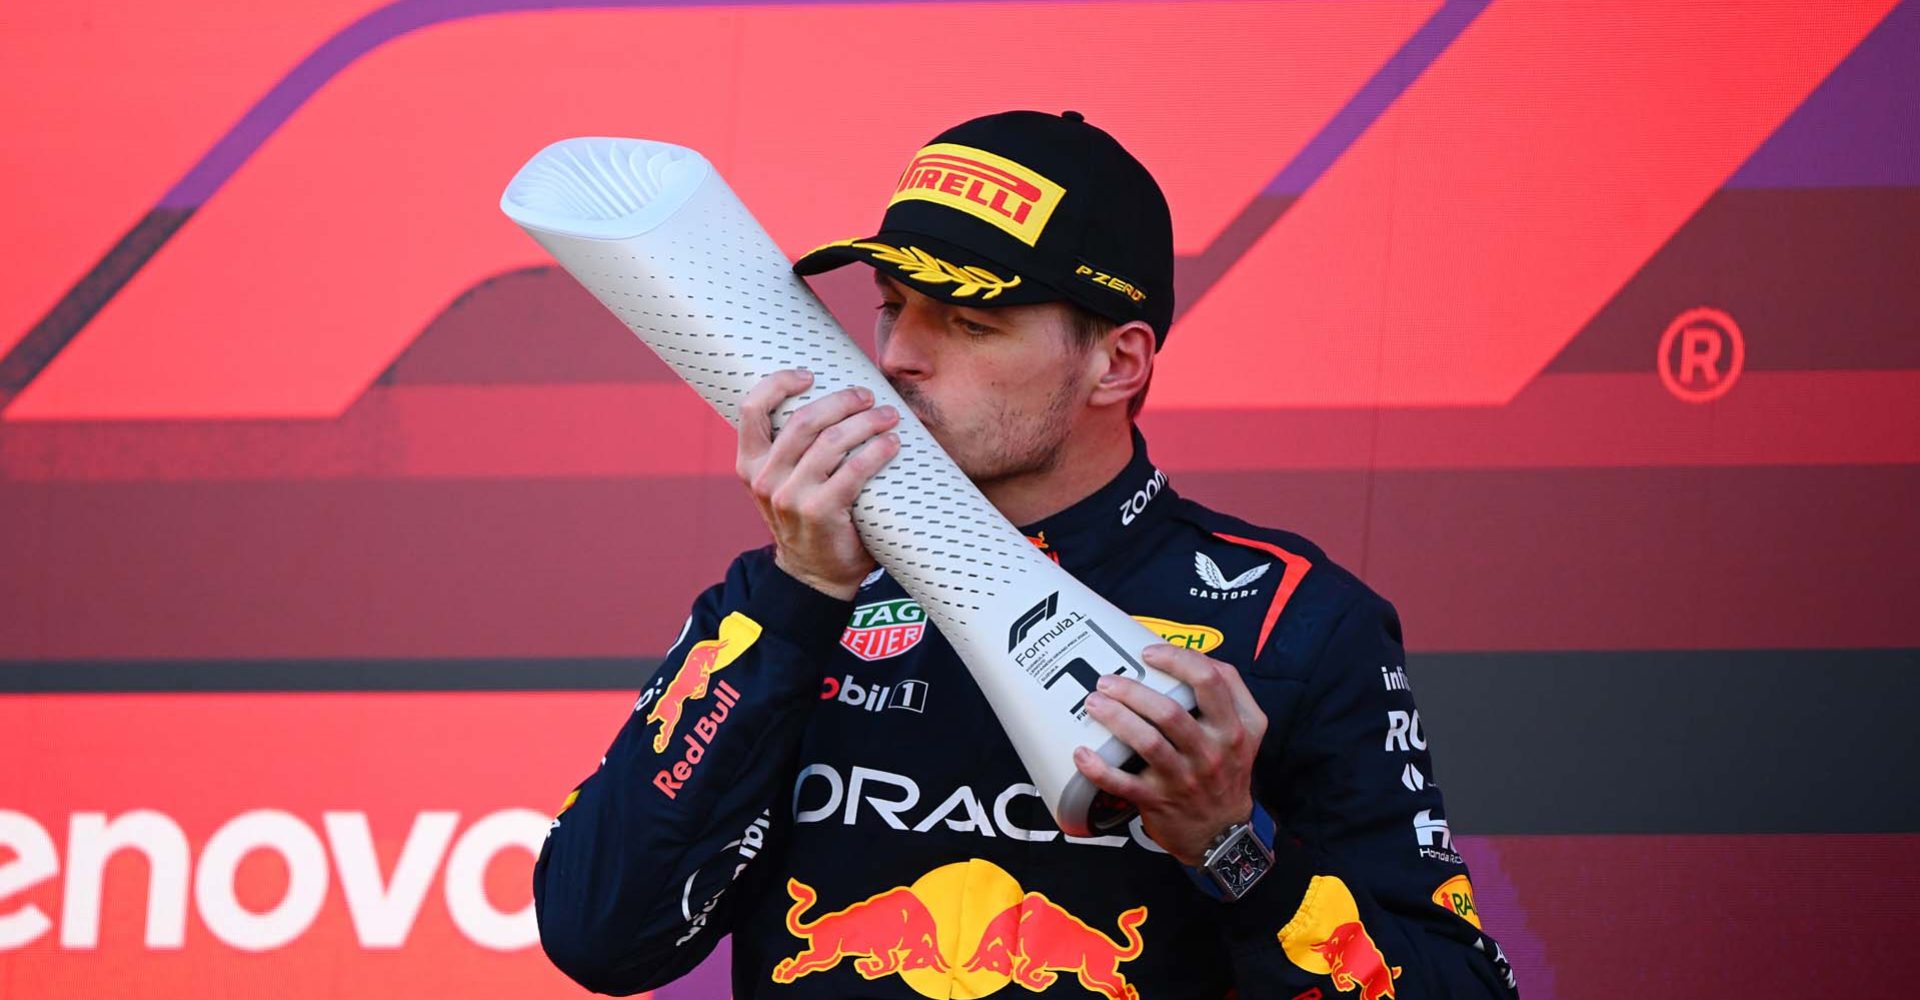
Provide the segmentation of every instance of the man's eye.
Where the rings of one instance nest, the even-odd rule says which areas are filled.
[[[968,320],[961,319],[957,321],[961,327],[974,336],[984,336],[993,333],[994,328]]]
[[[883,302],[876,306],[876,310],[886,316],[891,317],[895,316],[901,307],[899,303]]]

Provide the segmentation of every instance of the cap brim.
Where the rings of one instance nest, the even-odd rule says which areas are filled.
[[[803,276],[821,273],[854,262],[866,263],[900,280],[907,287],[942,301],[985,308],[1056,301],[1065,298],[1059,291],[942,240],[907,232],[885,231],[871,237],[833,242],[811,251],[793,264],[794,272]]]

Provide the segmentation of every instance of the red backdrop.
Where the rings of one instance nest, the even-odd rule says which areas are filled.
[[[1890,0],[1754,5],[1739,2],[741,3],[347,0],[259,8],[168,0],[140,5],[17,2],[1,26],[0,484],[0,996],[567,996],[580,992],[544,963],[532,934],[527,872],[549,813],[596,757],[699,589],[762,532],[733,480],[729,430],[496,210],[503,183],[541,145],[572,134],[642,135],[701,148],[790,255],[871,226],[905,157],[946,124],[1006,107],[1083,110],[1156,171],[1174,207],[1181,307],[1142,425],[1178,488],[1242,516],[1306,533],[1399,605],[1450,805],[1490,929],[1508,947],[1528,997],[1877,995],[1916,923],[1920,809],[1897,776],[1920,764],[1902,707],[1920,695],[1920,336],[1920,6]],[[856,274],[815,286],[863,337],[871,295]],[[662,996],[723,994],[725,972],[712,963]]]

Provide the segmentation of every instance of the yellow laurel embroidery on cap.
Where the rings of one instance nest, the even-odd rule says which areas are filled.
[[[852,246],[855,242],[855,239],[849,238],[823,244],[807,252],[803,257],[810,256],[825,250],[840,247]]]
[[[1017,275],[1008,280],[982,267],[959,265],[946,261],[916,247],[901,248],[875,242],[847,241],[838,245],[846,245],[872,252],[874,260],[901,268],[912,279],[929,284],[954,284],[953,293],[957,297],[971,297],[979,292],[982,300],[991,300],[1005,290],[1019,285],[1022,279]]]

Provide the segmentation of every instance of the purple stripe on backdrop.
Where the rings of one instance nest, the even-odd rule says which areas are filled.
[[[205,202],[287,119],[343,69],[388,41],[431,25],[472,17],[539,10],[574,10],[670,7],[858,6],[845,0],[785,0],[776,4],[746,0],[398,0],[357,20],[316,48],[259,100],[160,201],[158,208],[196,207]],[[1299,181],[1301,190],[1333,161],[1490,0],[1450,0],[1333,121],[1328,128],[1340,127],[1339,137],[1320,136],[1268,186]],[[978,2],[1027,2],[1023,0],[974,0]]]
[[[1502,866],[1495,838],[1480,836],[1455,837],[1455,843],[1468,864],[1476,903],[1487,925],[1486,930],[1495,937],[1511,964],[1526,1000],[1557,1000],[1554,972],[1544,941],[1530,925],[1520,892]]]
[[[1726,188],[1769,188],[1920,185],[1920,78],[1920,3],[1909,0],[1897,6],[1726,183]]]
[[[432,25],[474,17],[532,11],[712,7],[864,6],[849,0],[783,0],[771,3],[760,0],[399,0],[360,18],[321,44],[268,91],[161,200],[158,207],[198,207],[231,177],[241,165],[313,95],[351,64],[388,41]],[[1019,3],[1027,0],[972,0],[989,3]]]
[[[719,941],[711,954],[694,969],[675,982],[653,992],[653,1000],[715,1000],[731,996],[731,976],[730,969],[731,939],[730,935]]]
[[[1393,55],[1263,189],[1262,196],[1299,195],[1308,189],[1401,95],[1488,5],[1491,0],[1449,0]]]
[[[1920,183],[1920,138],[1899,124],[1919,117],[1920,71],[1911,54],[1920,50],[1920,4],[1899,5],[1771,141],[1728,184],[1737,187]],[[160,207],[194,207],[204,202],[292,114],[340,71],[389,40],[435,24],[470,17],[535,10],[711,6],[767,6],[742,0],[400,0],[361,18],[316,48],[255,104],[161,200]],[[1298,194],[1306,190],[1484,10],[1490,0],[1449,0],[1267,185],[1264,194]],[[789,0],[783,6],[837,3],[841,0]]]

